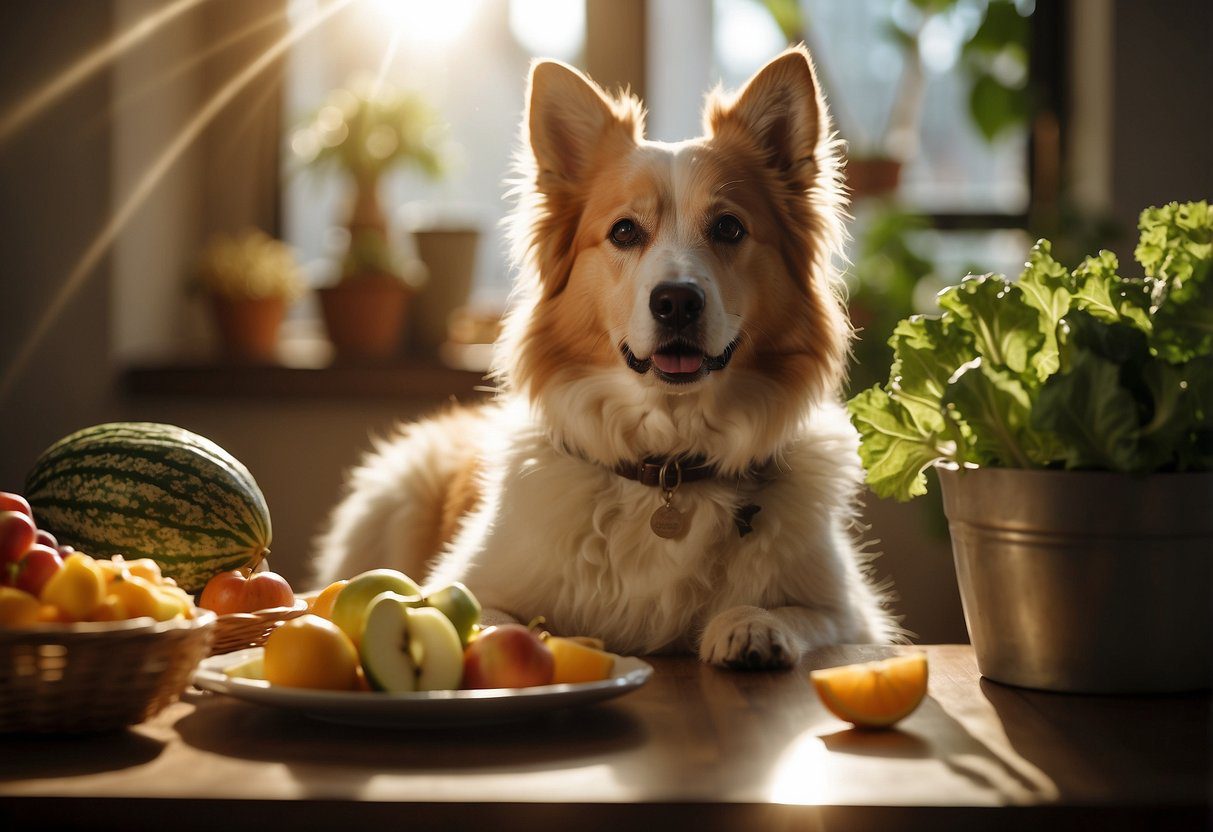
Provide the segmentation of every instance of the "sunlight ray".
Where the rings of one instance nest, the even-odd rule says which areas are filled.
[[[381,93],[391,64],[397,54],[401,40],[403,27],[396,26],[393,31],[389,42],[386,48],[371,89],[371,100],[377,99]]]
[[[258,33],[287,17],[287,12],[284,8],[265,15],[255,20],[209,45],[204,49],[183,59],[156,76],[153,80],[125,93],[112,104],[110,117],[115,115],[156,90],[160,89],[196,68],[209,59],[241,41]]]
[[[139,209],[166,173],[196,138],[225,106],[258,75],[295,43],[338,12],[350,5],[355,0],[335,0],[332,4],[318,11],[310,18],[296,25],[243,70],[232,78],[205,103],[199,111],[154,161],[73,267],[0,379],[0,403],[6,399],[38,346],[68,302],[92,272],[130,219]]]
[[[126,51],[152,35],[164,25],[206,0],[178,0],[170,5],[143,18],[103,45],[91,51],[58,75],[24,98],[8,111],[0,116],[0,142],[4,141],[50,105],[77,86],[91,75],[104,67]]]

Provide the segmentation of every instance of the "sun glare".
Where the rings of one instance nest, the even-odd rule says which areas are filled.
[[[452,43],[468,28],[481,4],[481,0],[362,0],[367,12],[378,19],[379,23],[391,27],[395,33],[413,45],[439,47]]]
[[[582,47],[585,31],[585,3],[568,0],[509,0],[509,23],[510,31],[522,46],[532,55],[562,59],[568,61],[576,58]]]

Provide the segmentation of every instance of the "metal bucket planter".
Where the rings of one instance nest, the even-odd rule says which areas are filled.
[[[1040,471],[991,468],[962,470],[938,465],[966,622],[981,674],[995,681],[1032,688],[1079,693],[1159,693],[1209,689],[1213,680],[1213,473],[1160,474],[1137,476],[1097,472]]]

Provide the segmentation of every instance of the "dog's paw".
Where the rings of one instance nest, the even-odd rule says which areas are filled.
[[[724,611],[709,622],[701,640],[699,654],[701,660],[714,665],[739,669],[771,669],[790,668],[798,662],[800,652],[793,634],[771,613],[758,607],[738,606]]]

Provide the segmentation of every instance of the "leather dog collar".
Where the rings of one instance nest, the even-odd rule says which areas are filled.
[[[622,463],[614,469],[615,473],[622,477],[636,481],[647,486],[673,489],[679,484],[714,478],[719,476],[715,466],[707,464],[704,458],[700,456],[680,459],[647,458],[641,462]],[[663,483],[663,472],[665,479]]]
[[[618,475],[644,485],[670,490],[681,484],[711,479],[717,479],[730,481],[749,480],[762,481],[769,478],[762,475],[767,465],[757,463],[739,475],[723,475],[714,465],[708,464],[703,456],[669,458],[649,457],[641,461],[620,463],[612,470]],[[664,469],[665,482],[661,481]]]

